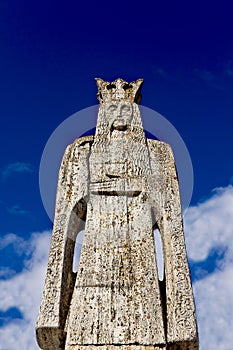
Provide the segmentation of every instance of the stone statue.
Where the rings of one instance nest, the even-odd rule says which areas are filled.
[[[155,140],[146,139],[143,128],[139,108],[141,79],[131,83],[118,79],[111,83],[96,78],[100,105],[95,135],[79,138],[66,149],[60,169],[57,192],[55,217],[45,287],[36,329],[38,345],[45,350],[109,350],[120,349],[125,350],[198,349],[198,339],[193,296],[184,240],[178,181],[172,150],[168,144]],[[159,229],[163,244],[164,266],[164,280],[159,282],[158,276],[153,234],[153,229]],[[85,232],[77,275],[72,272],[75,238],[81,230]]]

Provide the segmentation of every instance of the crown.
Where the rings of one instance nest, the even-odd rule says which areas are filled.
[[[127,101],[132,103],[134,102],[138,104],[140,103],[141,99],[141,94],[140,89],[143,82],[143,79],[139,79],[130,83],[129,83],[124,80],[120,78],[119,78],[112,82],[111,83],[103,80],[100,78],[95,78],[98,89],[97,97],[99,101],[101,104],[106,102],[117,101],[117,102],[122,101]]]

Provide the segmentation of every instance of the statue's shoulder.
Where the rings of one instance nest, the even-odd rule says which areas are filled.
[[[78,147],[82,146],[86,144],[90,144],[90,145],[92,144],[94,140],[94,136],[92,135],[88,135],[90,136],[86,136],[79,138],[78,138],[73,142],[74,143],[70,145],[73,147]]]
[[[162,163],[169,162],[172,164],[174,163],[174,154],[171,146],[167,143],[162,141],[150,139],[147,139],[147,143],[150,157],[151,161],[153,161]]]
[[[151,139],[147,139],[147,143],[148,145],[149,151],[156,152],[154,151],[163,152],[167,152],[172,153],[172,149],[170,145],[168,143],[158,140]]]
[[[73,153],[75,152],[75,153],[82,149],[86,150],[88,154],[94,139],[94,136],[90,135],[91,136],[86,136],[79,138],[76,139],[73,143],[68,145],[65,150],[63,158],[64,162],[65,161],[71,158]]]
[[[91,146],[94,140],[94,136],[90,135],[91,136],[86,136],[78,138],[71,144],[69,144],[66,148],[65,153],[67,154],[71,152],[72,150],[81,148],[85,147],[86,148],[86,146]],[[90,147],[87,147],[88,148]]]

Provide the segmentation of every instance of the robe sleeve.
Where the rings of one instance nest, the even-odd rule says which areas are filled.
[[[198,339],[194,301],[190,275],[186,252],[184,236],[178,179],[172,150],[168,144],[154,140],[148,140],[148,144],[152,174],[150,181],[150,186],[151,204],[154,217],[162,238],[163,246],[165,277],[163,283],[162,294],[165,318],[165,326],[167,337],[167,342],[170,346],[169,349],[177,349],[178,344],[180,349],[198,349]]]
[[[84,228],[86,205],[88,195],[89,177],[89,166],[88,162],[91,144],[93,137],[89,136],[78,139],[66,149],[59,172],[56,201],[55,215],[49,257],[46,277],[42,300],[36,327],[37,340],[40,347],[45,350],[60,349],[64,349],[65,337],[66,339],[65,325],[74,286],[75,275],[72,271],[72,269],[75,241],[78,232]]]

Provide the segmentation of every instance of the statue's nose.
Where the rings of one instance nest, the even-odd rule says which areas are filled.
[[[120,118],[122,114],[121,112],[121,108],[118,107],[117,111],[116,115],[117,113],[117,118]]]

